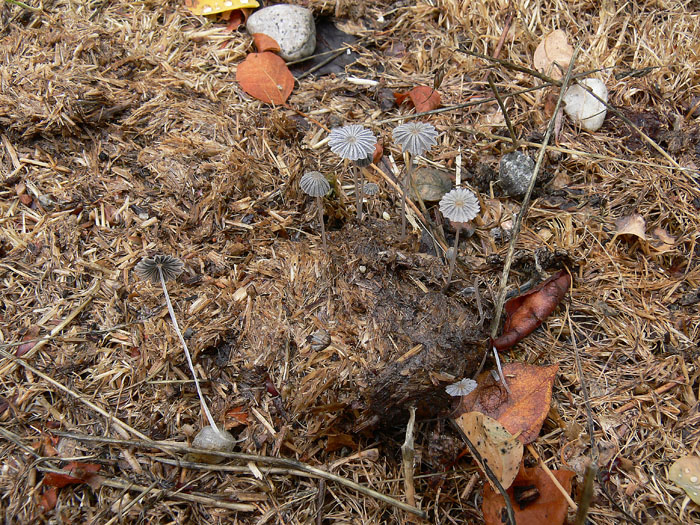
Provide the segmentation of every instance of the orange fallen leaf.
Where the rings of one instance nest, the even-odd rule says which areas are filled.
[[[468,412],[475,411],[486,414],[497,420],[513,435],[518,435],[518,439],[524,444],[534,442],[550,409],[553,385],[559,365],[542,367],[523,363],[508,363],[502,369],[511,391],[509,395],[501,383],[494,379],[493,375],[487,372],[479,376],[476,389],[461,399],[461,408]]]
[[[510,433],[496,420],[479,412],[468,412],[458,417],[455,421],[479,453],[485,462],[504,488],[510,487],[518,472],[523,455],[523,444]]]
[[[424,112],[439,108],[441,103],[441,98],[439,92],[432,88],[427,86],[418,86],[405,93],[394,92],[394,97],[398,105],[402,104],[407,98],[412,102],[417,112]]]
[[[284,104],[290,95],[294,87],[294,79],[285,62],[281,57],[269,51],[260,53],[250,53],[238,67],[236,75],[236,79],[246,93],[266,103],[278,105]]]
[[[279,45],[276,40],[269,36],[263,33],[256,33],[252,35],[255,42],[254,43],[259,52],[271,51],[272,52],[279,52],[281,49]]]
[[[243,425],[247,425],[249,416],[244,406],[239,406],[231,409],[226,412],[226,418],[225,429],[228,430]]]
[[[561,270],[548,279],[524,294],[513,298],[506,302],[505,309],[507,317],[503,329],[503,334],[493,341],[493,346],[499,350],[509,349],[526,336],[533,332],[552,312],[563,298],[571,285],[571,277],[565,270]]]
[[[568,503],[563,495],[557,488],[544,470],[539,467],[531,469],[523,467],[511,487],[507,489],[515,515],[517,525],[562,525],[566,519]],[[501,494],[488,485],[484,485],[482,509],[485,525],[503,525],[502,514],[505,510],[505,503]],[[576,473],[566,470],[551,470],[554,475],[566,491],[571,492],[571,481]]]
[[[246,8],[242,8],[222,13],[219,14],[220,20],[227,22],[226,31],[230,32],[234,31],[240,27],[244,23],[245,23],[250,15],[255,10]]]

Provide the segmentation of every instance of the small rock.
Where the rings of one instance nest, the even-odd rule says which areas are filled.
[[[565,106],[564,110],[573,121],[580,124],[585,129],[592,132],[597,131],[602,125],[606,115],[607,107],[579,85],[573,85],[567,91],[563,99]],[[608,101],[608,91],[605,85],[600,79],[586,79],[580,82],[591,89],[598,97],[606,102]]]
[[[533,174],[535,162],[528,156],[520,151],[516,151],[507,154],[502,157],[499,166],[499,182],[506,194],[512,197],[519,198],[524,196],[530,183]]]
[[[274,39],[281,47],[280,56],[286,61],[294,61],[312,55],[316,45],[316,28],[311,10],[298,6],[280,4],[261,9],[253,13],[248,19],[246,24],[247,30],[250,34],[263,33]]]

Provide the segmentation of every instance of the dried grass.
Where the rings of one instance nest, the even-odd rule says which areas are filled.
[[[697,1],[612,3],[530,1],[374,3],[307,1],[317,14],[352,17],[342,27],[368,38],[349,74],[381,82],[377,89],[350,84],[340,75],[305,79],[297,86],[288,104],[315,120],[247,98],[234,81],[236,65],[250,49],[250,39],[191,15],[179,2],[104,3],[55,0],[35,14],[4,2],[0,8],[0,305],[0,338],[7,344],[55,333],[27,357],[31,365],[76,394],[77,398],[5,358],[0,364],[0,510],[10,524],[48,522],[315,523],[320,481],[270,469],[258,480],[248,468],[227,472],[189,470],[157,461],[172,455],[121,445],[47,439],[55,428],[94,436],[131,437],[128,430],[91,409],[85,400],[155,440],[187,441],[205,422],[159,290],[137,280],[130,270],[145,255],[160,252],[181,256],[186,272],[170,289],[216,418],[223,421],[227,410],[243,405],[251,418],[247,427],[237,429],[241,452],[293,458],[329,469],[345,477],[402,500],[401,427],[351,436],[355,444],[328,451],[329,442],[350,436],[358,394],[394,344],[402,354],[412,349],[398,334],[382,333],[358,310],[373,294],[364,259],[343,246],[358,237],[342,206],[328,207],[332,256],[322,254],[313,208],[297,188],[301,173],[313,168],[349,181],[341,166],[320,142],[327,128],[346,122],[366,123],[384,138],[385,151],[401,162],[384,121],[408,110],[379,110],[381,88],[399,92],[445,73],[441,89],[444,106],[490,96],[484,61],[457,51],[461,47],[490,55],[502,35],[509,7],[514,17],[500,57],[526,67],[542,35],[559,27],[583,47],[576,71],[600,68],[613,103],[685,169],[676,169],[612,114],[600,131],[589,135],[566,124],[549,152],[545,172],[552,180],[535,198],[520,235],[511,283],[519,286],[536,274],[532,254],[537,249],[566,252],[575,265],[571,299],[508,359],[561,366],[552,409],[536,448],[549,466],[583,472],[591,443],[571,338],[576,338],[590,395],[603,470],[616,460],[607,488],[618,505],[644,523],[700,522],[700,511],[665,476],[673,459],[700,451],[698,369],[700,258],[699,128],[697,118],[686,116],[691,99],[700,96],[697,38],[700,26]],[[458,277],[466,288],[476,279],[489,316],[506,244],[493,238],[490,228],[507,224],[520,207],[471,175],[494,167],[509,142],[495,102],[429,117],[442,134],[430,163],[453,170],[458,153],[462,155],[463,178],[477,187],[489,213],[466,244]],[[421,421],[416,425],[416,500],[434,523],[480,522],[479,484],[468,483],[476,466],[469,460],[443,475],[438,462],[457,448],[458,441],[443,421]],[[60,455],[100,463],[109,482],[94,492],[84,487],[61,489],[57,510],[45,515],[39,505],[41,472],[53,445]],[[399,523],[405,513],[332,482],[326,483],[321,516],[326,522]],[[505,100],[517,132],[529,142],[538,142],[550,116],[543,110],[550,88]],[[660,250],[634,239],[614,237],[616,218],[641,213],[649,231],[660,227],[675,240]],[[527,74],[493,66],[499,90],[504,94],[540,83]],[[388,178],[372,173],[381,190],[371,207],[397,217],[398,201]],[[600,525],[624,522],[618,509],[597,493],[589,520]],[[407,272],[417,290],[437,285],[440,262]],[[305,338],[322,327],[333,334],[330,347],[312,353]],[[266,392],[266,375],[280,390],[282,403]],[[455,298],[474,311],[475,298],[466,292]],[[418,246],[397,245],[398,252],[412,255]],[[190,499],[177,498],[182,483]],[[620,75],[645,69],[641,77]]]

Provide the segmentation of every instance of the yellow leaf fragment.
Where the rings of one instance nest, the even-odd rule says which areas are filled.
[[[518,473],[523,454],[523,443],[507,431],[504,426],[494,419],[479,412],[468,412],[458,417],[456,421],[504,488],[510,487]]]
[[[255,8],[259,7],[259,3],[254,0],[185,0],[185,5],[194,15],[210,15],[245,8]]]

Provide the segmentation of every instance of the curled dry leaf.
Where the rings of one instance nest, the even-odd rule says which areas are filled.
[[[496,420],[479,412],[469,412],[457,417],[456,422],[474,446],[504,488],[509,487],[517,475],[523,455],[523,443],[511,434]]]
[[[253,35],[254,43],[258,51],[262,53],[266,51],[275,52],[279,52],[281,49],[279,45],[275,39],[263,33],[254,33]]]
[[[656,227],[650,232],[649,243],[658,253],[665,253],[674,249],[676,239],[672,236],[664,229],[660,227]]]
[[[544,470],[539,467],[530,469],[523,467],[518,474],[511,487],[507,490],[515,515],[517,525],[562,525],[566,519],[568,503],[562,494],[554,484]],[[503,525],[501,517],[505,507],[505,503],[501,494],[493,489],[490,485],[484,486],[482,510],[486,525]],[[571,481],[576,473],[566,470],[551,470],[554,476],[566,491],[571,491]]]
[[[441,104],[441,98],[439,92],[432,88],[427,86],[418,86],[405,93],[393,93],[397,104],[400,105],[408,98],[414,106],[417,112],[424,112],[439,108]]]
[[[475,411],[483,413],[495,419],[524,444],[535,441],[550,408],[553,385],[558,369],[557,365],[543,367],[521,363],[509,363],[502,368],[510,390],[510,395],[501,384],[495,380],[492,374],[487,372],[479,376],[475,390],[462,398],[460,408],[468,412]]]
[[[642,240],[646,240],[646,226],[644,218],[639,214],[632,214],[615,220],[616,231],[614,237],[621,235],[632,235],[637,237]]]
[[[290,95],[294,87],[294,79],[285,62],[281,57],[269,51],[267,52],[249,54],[243,62],[239,64],[236,75],[236,79],[246,93],[266,103],[278,105],[284,104]]]
[[[678,486],[683,489],[691,500],[700,505],[700,456],[690,455],[676,460],[670,468],[668,474],[668,479]]]
[[[533,332],[552,312],[563,298],[571,285],[571,277],[565,270],[561,270],[545,281],[526,293],[511,299],[505,303],[506,319],[503,329],[503,334],[493,341],[493,346],[499,350],[509,349],[526,336]]]
[[[375,150],[373,154],[372,163],[376,165],[380,162],[383,156],[383,153],[384,149],[381,140],[378,140],[375,146]]]
[[[555,30],[544,37],[534,52],[533,61],[534,67],[540,72],[548,75],[557,80],[561,79],[569,64],[573,54],[573,47],[568,43],[566,33],[562,30]]]

